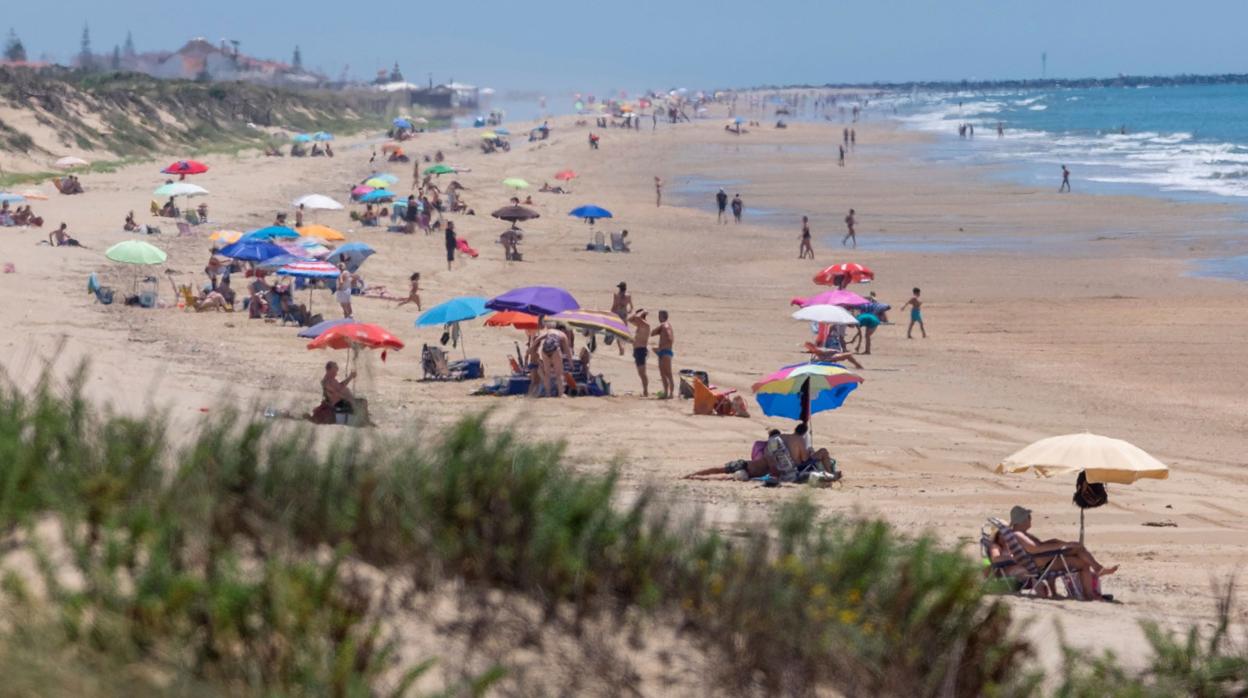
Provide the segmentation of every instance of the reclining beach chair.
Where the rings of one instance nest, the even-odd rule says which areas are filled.
[[[611,250],[617,252],[629,252],[631,251],[630,247],[623,237],[622,232],[613,232],[611,235]]]
[[[694,378],[691,382],[693,390],[693,415],[707,415],[730,416],[735,415],[735,411],[731,397],[737,392],[733,389],[723,390],[716,390],[709,387],[698,378]]]
[[[598,230],[594,235],[593,241],[591,244],[592,251],[603,252],[609,251],[605,241],[606,239],[604,233]]]
[[[424,344],[422,348],[422,368],[424,380],[460,380],[452,371],[447,359],[447,353],[439,347]]]
[[[114,299],[114,291],[109,287],[100,285],[97,275],[93,272],[88,279],[88,292],[94,294],[98,302],[103,305],[110,305]]]
[[[1000,578],[1014,577],[1019,583],[1018,592],[1023,593],[1029,592],[1040,597],[1059,598],[1058,589],[1054,582],[1061,579],[1066,598],[1075,599],[1084,598],[1076,570],[1072,568],[1066,557],[1066,550],[1059,550],[1049,554],[1033,556],[1025,551],[1018,539],[1017,533],[1000,519],[989,517],[988,523],[995,531],[995,535],[987,531],[980,537],[982,547],[985,535],[990,543],[999,539],[1005,546],[1004,553],[1009,556],[1000,558],[992,564],[991,572],[995,567]],[[1010,574],[1008,570],[1022,567],[1021,571]],[[984,548],[987,553],[992,548]]]

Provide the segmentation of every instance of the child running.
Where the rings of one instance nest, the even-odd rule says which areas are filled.
[[[922,301],[920,297],[921,293],[920,288],[917,287],[913,289],[913,296],[900,308],[904,311],[907,306],[911,307],[910,316],[910,322],[907,332],[907,338],[912,340],[912,331],[916,323],[920,328],[923,338],[926,338],[926,332],[921,311]]]

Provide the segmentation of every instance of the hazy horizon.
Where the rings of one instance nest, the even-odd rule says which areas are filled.
[[[1076,78],[1122,74],[1163,75],[1248,72],[1248,50],[1238,39],[1238,28],[1248,17],[1248,4],[1219,0],[1206,1],[1202,12],[1178,12],[1156,0],[1107,0],[1090,7],[1066,0],[1042,6],[1012,7],[967,0],[952,0],[939,6],[916,2],[881,2],[869,6],[840,8],[804,2],[773,2],[766,12],[742,0],[725,0],[709,10],[705,4],[643,0],[598,11],[564,0],[520,5],[489,0],[456,8],[443,5],[408,13],[392,10],[359,12],[322,2],[247,3],[227,0],[151,14],[146,3],[124,0],[103,4],[66,0],[52,10],[30,4],[6,9],[0,31],[16,30],[33,61],[45,57],[66,64],[78,53],[83,24],[90,26],[93,52],[106,55],[132,31],[137,51],[175,50],[194,37],[238,40],[244,54],[289,62],[297,44],[306,66],[336,79],[346,68],[351,78],[368,79],[397,60],[407,79],[414,82],[459,80],[500,90],[535,90],[555,99],[574,91],[601,94],[683,86],[696,88],[759,85],[1016,79],[1041,77],[1041,53],[1047,53],[1047,78]]]

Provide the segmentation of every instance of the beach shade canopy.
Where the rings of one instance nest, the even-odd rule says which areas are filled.
[[[325,142],[334,140],[334,136],[330,133],[323,131],[319,131],[313,134],[313,140],[321,142]]]
[[[78,167],[88,166],[89,164],[86,160],[72,156],[67,156],[59,159],[55,162],[55,166],[61,169],[72,169]]]
[[[332,328],[348,324],[352,324],[356,322],[353,318],[337,318],[318,323],[309,327],[301,328],[297,335],[299,338],[314,339],[320,336]]]
[[[212,233],[208,236],[209,240],[220,245],[229,245],[239,241],[244,235],[242,231],[223,230],[219,230]]]
[[[416,319],[415,326],[420,327],[439,326],[474,319],[491,312],[486,306],[486,299],[479,297],[470,297],[466,296],[448,300],[425,311]]]
[[[302,133],[296,135],[292,137],[292,141],[296,143],[305,143],[310,142],[313,138],[308,134]]]
[[[502,185],[519,190],[528,188],[531,186],[525,179],[513,177],[502,180]]]
[[[350,261],[347,265],[350,270],[354,272],[371,255],[375,254],[375,250],[370,246],[361,242],[350,242],[340,246],[329,255],[326,260],[332,264],[336,264],[342,261],[345,256]]]
[[[392,182],[388,179],[379,176],[375,176],[365,180],[362,184],[365,186],[371,187],[374,189],[388,189]]]
[[[796,305],[802,307],[817,305],[830,305],[846,307],[856,307],[868,305],[870,301],[866,298],[848,290],[837,289],[828,291],[804,298],[798,297],[791,300],[791,305]]]
[[[404,117],[400,117],[396,118],[392,121],[392,125],[397,128],[406,129],[410,129],[414,127],[412,121]]]
[[[851,282],[860,283],[874,279],[874,272],[865,266],[857,263],[842,263],[827,267],[814,276],[814,283],[821,285],[835,285],[837,277],[849,275]]]
[[[429,175],[437,175],[448,174],[456,172],[454,168],[444,164],[436,164],[424,170],[424,174]]]
[[[292,202],[293,207],[298,208],[301,206],[309,210],[341,210],[345,207],[340,203],[328,196],[317,194],[308,194],[297,199]]]
[[[501,311],[492,315],[486,320],[484,324],[491,327],[505,327],[509,326],[524,330],[531,329],[538,329],[540,326],[540,320],[537,316],[518,311]]]
[[[507,206],[494,211],[491,215],[496,218],[513,223],[539,218],[540,214],[534,210],[520,206]]]
[[[189,197],[200,196],[209,194],[208,190],[200,186],[187,182],[172,182],[161,186],[154,190],[153,194],[158,197],[171,197],[182,196]]]
[[[834,305],[810,305],[795,311],[792,315],[793,319],[821,323],[849,325],[858,325],[858,321],[854,316],[842,307]]]
[[[752,389],[764,414],[798,420],[804,420],[816,413],[839,408],[851,392],[864,381],[861,377],[836,364],[819,362],[795,364],[785,367],[753,384]]]
[[[574,209],[569,212],[570,216],[591,220],[609,218],[613,217],[610,211],[595,205],[584,205]]]
[[[268,241],[253,239],[240,239],[239,241],[219,250],[219,255],[243,261],[260,262],[278,256],[288,254],[286,250]]]
[[[565,169],[555,174],[554,176],[556,180],[565,181],[570,181],[578,176],[572,169]]]
[[[299,235],[306,237],[313,237],[328,241],[342,241],[346,239],[345,235],[339,231],[330,227],[318,224],[312,224],[296,228]]]
[[[285,226],[270,226],[263,228],[248,232],[243,239],[252,240],[260,240],[291,239],[300,237],[298,232],[292,228]]]
[[[625,340],[632,339],[632,333],[624,322],[614,313],[610,312],[579,309],[564,311],[554,315],[549,319],[576,327],[592,331],[599,331],[611,334]]]
[[[36,189],[27,189],[20,192],[18,194],[26,199],[43,201],[44,200],[48,200],[48,196],[42,192]]]
[[[358,201],[364,203],[374,203],[390,201],[396,198],[394,194],[384,189],[375,189],[358,197]]]
[[[405,346],[402,341],[384,329],[374,324],[352,322],[331,327],[306,345],[309,350],[326,348],[338,350],[352,348],[401,349]]]
[[[173,163],[161,170],[161,173],[172,175],[191,175],[202,174],[208,171],[208,166],[201,162],[193,160],[181,160]]]
[[[128,240],[115,244],[106,250],[105,256],[112,261],[128,264],[139,265],[151,265],[163,263],[167,260],[167,254],[163,251],[151,244],[140,240]]]
[[[12,204],[24,202],[27,198],[20,194],[4,192],[0,192],[0,203],[7,203]]]
[[[486,307],[496,311],[513,310],[539,316],[549,316],[568,310],[580,309],[579,302],[568,292],[561,288],[545,286],[533,286],[514,289],[494,298],[487,302]]]
[[[1088,433],[1081,433],[1046,438],[1031,444],[1004,459],[997,467],[996,473],[1011,473],[1034,472],[1037,476],[1074,475],[1083,470],[1088,482],[1099,483],[1130,484],[1140,479],[1167,479],[1170,472],[1167,466],[1140,448],[1126,441]]]

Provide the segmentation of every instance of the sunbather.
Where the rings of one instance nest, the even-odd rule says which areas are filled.
[[[812,452],[805,444],[806,425],[800,423],[793,433],[787,435],[773,429],[769,432],[767,445],[761,457],[750,460],[735,460],[721,466],[699,470],[684,477],[690,479],[727,475],[736,480],[746,480],[770,475],[774,483],[804,481],[815,471],[827,473],[832,483],[843,478],[843,473],[836,468],[836,462],[825,448]]]
[[[1107,567],[1101,565],[1081,543],[1051,539],[1040,541],[1029,533],[1032,523],[1031,510],[1015,505],[1010,512],[1010,528],[1024,551],[1033,556],[1041,556],[1059,554],[1064,555],[1079,574],[1081,587],[1087,600],[1101,600],[1097,578],[1115,573],[1119,566]],[[1003,545],[1005,541],[997,541]]]
[[[68,233],[66,223],[61,223],[59,228],[53,231],[49,235],[49,244],[56,246],[81,246],[79,242],[73,238]]]
[[[815,361],[837,363],[847,362],[857,368],[863,368],[862,364],[858,362],[852,353],[844,352],[833,349],[824,349],[820,348],[811,342],[805,342],[805,349],[812,357]]]
[[[351,414],[354,410],[355,398],[348,385],[356,376],[356,372],[351,372],[342,380],[338,380],[338,366],[336,362],[330,361],[326,363],[325,373],[321,381],[323,397],[322,401],[314,411],[306,416],[308,420],[318,424],[336,424],[336,414]]]

